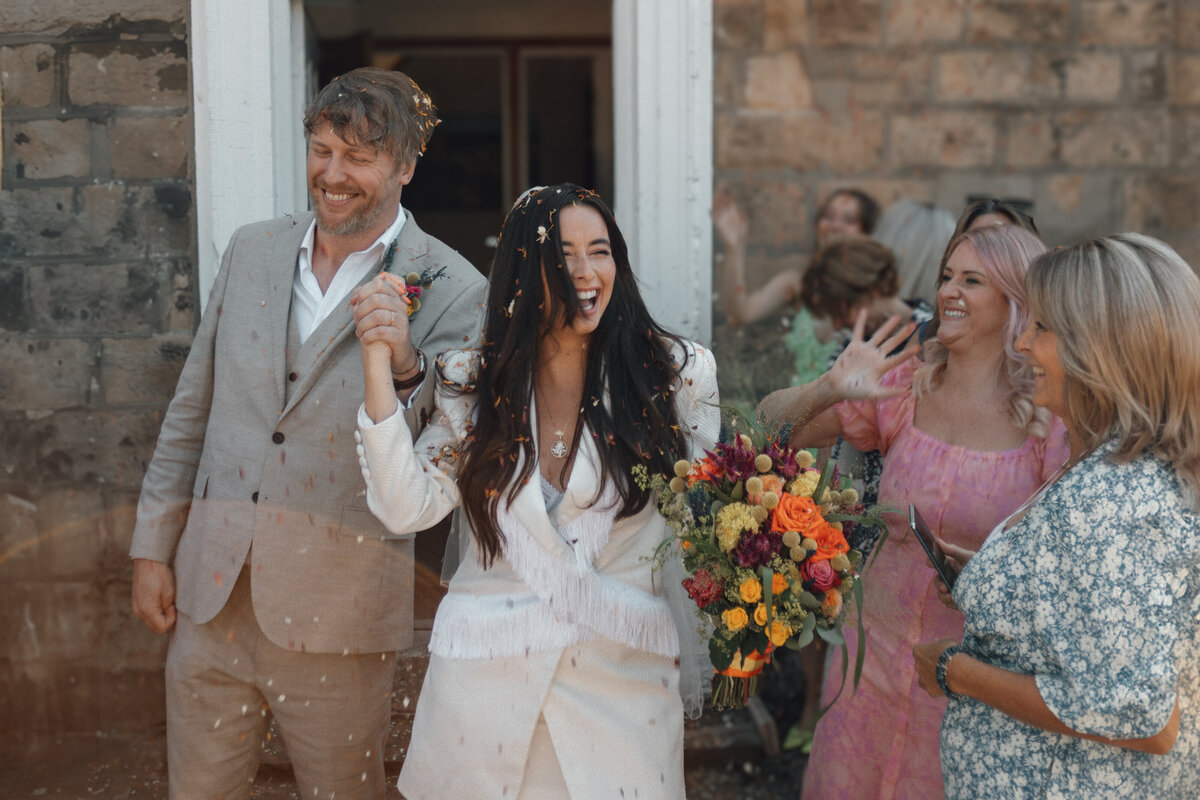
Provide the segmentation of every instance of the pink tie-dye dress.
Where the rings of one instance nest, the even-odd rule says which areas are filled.
[[[929,696],[918,684],[911,647],[914,643],[962,635],[963,615],[940,604],[927,558],[907,526],[907,505],[913,502],[933,530],[944,540],[977,551],[991,530],[1029,498],[1069,456],[1063,427],[1057,417],[1046,439],[1030,437],[1020,448],[1002,451],[975,451],[943,442],[914,427],[913,375],[920,362],[915,358],[885,375],[884,384],[903,388],[904,392],[881,400],[846,402],[836,408],[847,441],[864,452],[877,449],[885,455],[879,494],[880,504],[905,511],[888,517],[889,536],[864,578],[864,623],[868,634],[864,671],[856,695],[848,679],[844,694],[819,722],[803,781],[802,800],[836,800],[840,798],[878,798],[882,800],[939,800],[943,795],[938,732],[947,701]],[[822,706],[832,701],[841,681],[841,655],[835,651],[827,669]],[[857,643],[857,631],[847,629],[852,661]]]

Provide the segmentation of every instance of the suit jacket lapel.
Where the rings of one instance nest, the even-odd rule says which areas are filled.
[[[312,220],[312,213],[298,215],[293,226],[284,233],[274,237],[266,259],[268,266],[268,294],[267,303],[269,307],[273,369],[279,409],[283,409],[286,401],[285,381],[288,370],[288,328],[292,299],[294,278],[299,248]]]
[[[387,272],[403,277],[412,272],[421,273],[429,264],[429,238],[419,227],[412,215],[405,209],[406,220],[401,230],[397,243],[397,251]],[[432,316],[418,313],[410,319],[410,334],[413,341],[419,346],[428,334]],[[432,359],[438,354],[426,353],[427,359]],[[431,291],[437,291],[438,286],[436,282]]]

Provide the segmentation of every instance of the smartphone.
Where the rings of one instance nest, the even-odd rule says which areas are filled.
[[[928,557],[931,563],[947,587],[953,588],[958,573],[949,562],[928,525],[914,505],[909,503],[909,525]]]

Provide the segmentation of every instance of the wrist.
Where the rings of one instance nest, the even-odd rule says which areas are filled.
[[[426,372],[426,359],[424,353],[418,348],[414,348],[415,354],[412,364],[407,368],[398,372],[393,369],[392,376],[394,389],[398,392],[414,388],[424,379]]]
[[[966,652],[961,644],[949,646],[942,651],[936,663],[935,672],[935,676],[938,686],[946,697],[951,698],[958,696],[950,687],[948,681],[948,671],[951,660],[956,656]]]

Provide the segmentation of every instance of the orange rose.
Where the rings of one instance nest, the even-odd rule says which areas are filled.
[[[795,531],[805,535],[815,523],[824,521],[820,514],[820,508],[811,498],[795,496],[788,493],[783,493],[778,504],[773,511],[771,522],[771,530],[777,532]]]
[[[770,492],[780,495],[784,493],[784,481],[780,476],[773,474],[763,474],[756,477],[761,481],[762,487],[761,491],[748,495],[748,501],[752,504],[761,504],[763,495]]]
[[[807,531],[807,536],[817,542],[817,550],[809,557],[813,560],[824,560],[831,559],[840,554],[847,553],[850,548],[842,531],[823,520],[819,524],[815,524]]]

